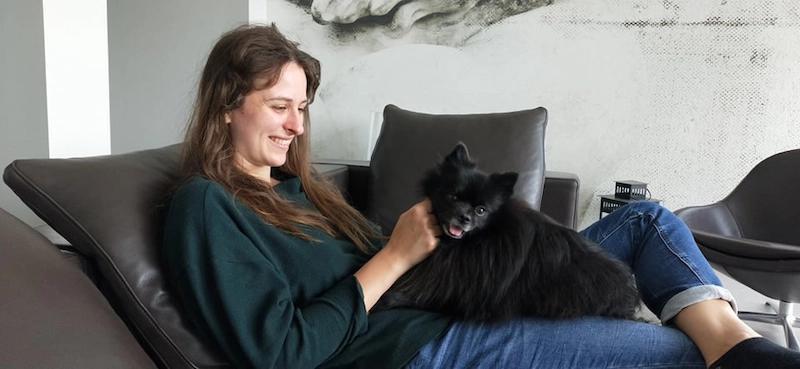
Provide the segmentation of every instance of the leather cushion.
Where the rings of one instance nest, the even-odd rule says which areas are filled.
[[[109,156],[69,159],[34,159],[13,161],[5,170],[4,179],[11,189],[39,216],[72,244],[74,248],[95,264],[104,282],[108,284],[116,301],[146,343],[153,349],[155,356],[170,368],[226,367],[226,362],[218,351],[197,339],[180,315],[173,298],[167,289],[160,269],[158,248],[161,242],[162,211],[167,202],[166,195],[177,179],[179,152],[179,145],[164,148]]]
[[[738,257],[748,259],[777,260],[800,260],[800,250],[797,246],[738,237],[730,237],[694,229],[692,232],[695,240],[700,244],[707,248],[713,249],[719,252]]]
[[[537,210],[541,203],[545,169],[544,154],[544,139],[548,113],[545,108],[502,113],[451,115],[426,114],[404,110],[394,105],[387,105],[384,110],[384,121],[370,162],[370,181],[367,211],[367,216],[381,227],[384,234],[390,234],[399,215],[422,198],[419,183],[424,173],[444,158],[460,141],[467,145],[471,157],[477,161],[479,168],[487,172],[499,172],[514,171],[520,174],[515,190],[515,197],[525,200]]]
[[[121,368],[157,368],[88,277],[76,266],[59,253],[58,249],[40,234],[0,208],[0,313],[0,362],[3,369],[24,368],[81,368],[90,369]]]
[[[728,207],[743,237],[753,239],[786,244],[800,246],[800,228],[797,223],[800,218],[800,190],[800,169],[800,148],[776,154],[762,161],[754,167],[733,191],[724,199],[720,201]]]

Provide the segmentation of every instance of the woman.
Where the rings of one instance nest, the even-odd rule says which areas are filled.
[[[237,367],[270,368],[358,367],[371,368],[458,368],[653,367],[666,368],[743,367],[798,367],[799,355],[767,342],[737,318],[729,292],[722,288],[685,227],[663,208],[646,205],[630,206],[611,215],[582,232],[633,267],[645,302],[675,329],[636,322],[590,317],[568,321],[522,319],[496,325],[454,322],[439,314],[399,308],[371,314],[367,313],[394,281],[435,249],[439,232],[428,201],[419,202],[403,214],[385,245],[373,226],[346,202],[333,186],[316,177],[309,164],[308,107],[319,84],[319,63],[272,27],[244,26],[223,35],[211,52],[201,78],[198,95],[184,145],[183,163],[186,180],[174,194],[166,220],[164,258],[187,315],[202,335],[222,348]]]

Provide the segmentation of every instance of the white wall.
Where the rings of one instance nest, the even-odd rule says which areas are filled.
[[[12,160],[20,158],[43,158],[48,156],[47,106],[46,101],[44,40],[42,22],[42,3],[37,1],[19,0],[3,0],[0,4],[0,169],[5,168]],[[29,224],[38,225],[42,223],[17,197],[4,183],[0,183],[0,207],[8,211]]]
[[[65,2],[60,0],[42,0],[45,54],[49,153],[51,158],[79,157],[110,154],[108,58],[108,44],[105,0],[78,0]]]
[[[248,23],[253,24],[263,24],[267,22],[267,0],[248,0]]]
[[[161,146],[180,141],[194,93],[196,81],[211,46],[222,33],[238,25],[265,19],[265,0],[204,1],[123,1],[81,0],[77,2],[5,0],[0,3],[0,135],[0,164],[4,167],[14,159],[83,156],[124,152]],[[43,224],[4,184],[0,184],[0,206],[29,224],[36,226]]]
[[[158,147],[178,142],[183,139],[183,129],[186,123],[194,95],[197,81],[207,55],[216,39],[224,32],[238,25],[248,23],[249,0],[222,1],[208,0],[182,0],[172,1],[146,0],[140,1],[108,0],[108,22],[111,111],[111,152],[116,153]]]
[[[800,7],[795,1],[760,1],[730,0],[722,2],[683,0],[660,2],[641,0],[556,0],[553,5],[532,10],[486,28],[459,47],[393,43],[397,45],[374,51],[375,40],[361,40],[361,45],[343,43],[325,26],[318,25],[302,10],[284,0],[271,0],[267,14],[288,34],[323,62],[323,81],[316,103],[312,106],[314,147],[316,156],[365,159],[371,113],[389,102],[413,110],[437,113],[461,113],[503,111],[545,106],[550,112],[546,149],[548,169],[578,173],[582,182],[580,203],[581,227],[597,220],[600,194],[613,192],[614,179],[635,179],[647,182],[655,197],[663,199],[669,208],[712,202],[726,195],[757,162],[772,154],[800,146]]]

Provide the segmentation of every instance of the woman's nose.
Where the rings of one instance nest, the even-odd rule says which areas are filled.
[[[304,130],[304,116],[303,112],[294,110],[294,112],[290,114],[287,120],[284,125],[285,129],[292,132],[293,134],[298,136],[303,134]]]

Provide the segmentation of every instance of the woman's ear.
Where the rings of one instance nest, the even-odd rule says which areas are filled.
[[[230,124],[232,122],[230,114],[230,112],[226,112],[225,114],[224,112],[224,116],[225,122],[226,124]]]

